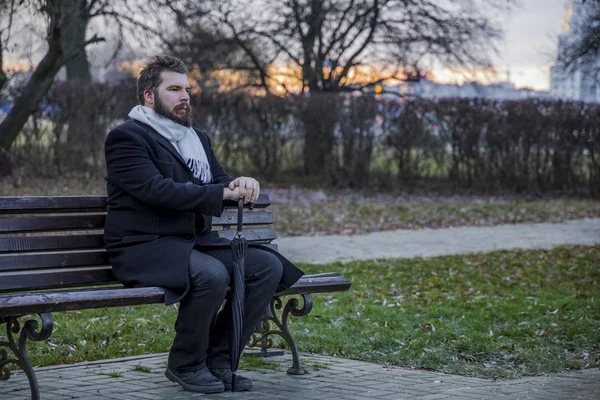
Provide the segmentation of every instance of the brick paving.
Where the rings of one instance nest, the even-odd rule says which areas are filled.
[[[37,374],[43,400],[85,399],[93,400],[178,400],[199,398],[207,399],[282,400],[315,400],[328,399],[361,400],[366,399],[389,400],[412,399],[430,400],[447,399],[533,399],[551,400],[582,399],[600,399],[600,369],[595,369],[505,381],[496,381],[415,370],[411,370],[358,361],[311,354],[301,354],[302,363],[309,373],[302,376],[294,376],[284,373],[291,364],[290,354],[268,358],[270,363],[280,364],[278,369],[256,369],[243,371],[244,375],[254,379],[254,389],[248,392],[205,395],[187,392],[165,378],[166,353],[116,359],[70,365],[39,368]],[[5,382],[0,381],[0,400],[24,400],[30,398],[26,376],[18,372]],[[150,370],[142,373],[140,366]]]

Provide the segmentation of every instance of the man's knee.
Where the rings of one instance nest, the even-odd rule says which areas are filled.
[[[196,257],[192,256],[190,259],[190,279],[192,286],[192,291],[197,291],[208,290],[215,294],[220,294],[224,295],[230,282],[230,276],[225,266],[218,260],[208,256],[200,257]]]
[[[275,282],[279,283],[282,277],[283,273],[283,265],[281,261],[278,257],[271,253],[268,254],[274,259],[270,264],[269,263],[272,277]]]
[[[257,257],[258,264],[260,264],[260,270],[255,272],[260,276],[260,275],[264,276],[264,280],[266,281],[278,283],[281,279],[283,272],[283,266],[281,260],[275,254],[262,250],[256,249],[258,250]]]

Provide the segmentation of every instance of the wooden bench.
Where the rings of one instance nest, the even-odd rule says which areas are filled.
[[[8,380],[11,374],[9,363],[20,367],[28,378],[33,400],[40,398],[36,375],[27,355],[26,340],[43,341],[51,336],[53,325],[52,312],[158,303],[163,302],[163,292],[159,287],[125,288],[113,277],[104,246],[103,229],[106,213],[106,198],[101,196],[70,196],[66,197],[0,197],[0,324],[6,324],[7,341],[0,341],[0,380]],[[293,364],[287,373],[303,375],[296,344],[287,324],[289,315],[306,316],[312,309],[312,293],[343,291],[350,289],[350,281],[336,273],[303,276],[293,287],[275,295],[250,342],[252,346],[261,345],[261,354],[274,345],[270,335],[279,335],[287,342],[293,357]],[[267,194],[261,194],[253,210],[244,214],[244,233],[248,241],[269,244],[276,238],[272,214],[265,209],[271,204]],[[233,238],[238,215],[232,203],[219,218],[213,218],[214,227],[222,236]],[[299,295],[288,299],[284,304],[281,296]]]

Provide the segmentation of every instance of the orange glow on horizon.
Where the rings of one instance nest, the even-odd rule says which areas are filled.
[[[516,89],[527,88],[535,90],[549,90],[549,66],[540,68],[536,67],[523,66],[510,68],[509,71],[500,72],[487,69],[481,69],[477,70],[471,69],[435,69],[428,74],[429,79],[437,83],[462,85],[466,82],[477,82],[486,85],[502,82],[509,82],[515,85]]]
[[[514,66],[507,72],[496,72],[492,69],[454,68],[436,68],[427,73],[428,79],[437,83],[462,85],[466,82],[476,82],[487,85],[508,80],[518,88],[529,88],[535,90],[549,90],[549,66],[544,67]],[[274,93],[281,95],[288,93],[299,93],[302,89],[302,82],[301,69],[297,66],[280,64],[269,67],[267,72],[270,76],[267,82]],[[359,84],[375,81],[381,76],[390,76],[395,71],[363,66],[351,68],[345,79],[340,82],[344,85]],[[219,82],[221,91],[234,89],[247,82],[247,74],[243,72],[223,70],[212,73],[209,78]],[[28,72],[31,68],[30,62],[23,59],[14,59],[6,58],[4,64],[7,72]],[[137,77],[142,69],[144,60],[138,59],[120,63],[118,69]],[[397,85],[401,80],[390,79],[382,83],[389,85]],[[198,78],[197,71],[193,70],[189,72],[191,78]],[[341,73],[341,66],[334,71],[329,73]],[[407,74],[397,73],[398,77],[405,78]],[[198,91],[197,85],[194,84],[194,92]]]
[[[14,59],[7,56],[4,60],[4,67],[6,72],[14,73],[23,72],[27,72],[29,71],[36,66],[32,66],[30,62],[24,59]]]

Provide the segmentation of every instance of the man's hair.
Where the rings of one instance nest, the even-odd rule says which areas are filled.
[[[175,57],[167,55],[157,55],[151,59],[142,70],[139,76],[137,84],[137,93],[139,104],[144,105],[144,93],[147,89],[153,91],[162,83],[161,74],[164,71],[169,71],[186,74],[188,73],[186,65],[179,59]]]

